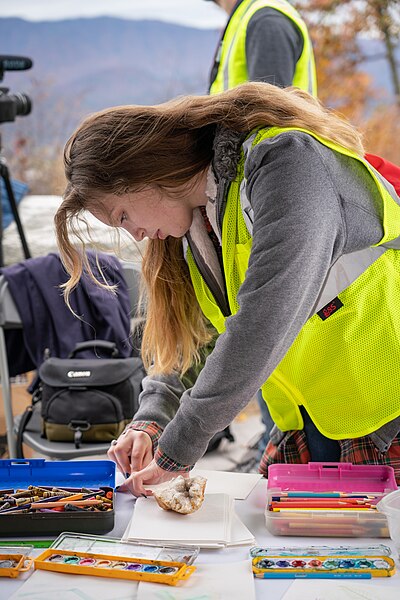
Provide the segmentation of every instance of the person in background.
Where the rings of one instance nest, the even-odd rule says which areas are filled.
[[[229,89],[247,81],[262,81],[281,87],[296,86],[315,96],[317,95],[317,86],[315,64],[312,45],[306,25],[296,9],[286,0],[212,0],[228,13],[229,18],[216,51],[214,63],[210,75],[210,83],[209,90],[211,94]]]
[[[85,260],[83,232],[79,248],[70,237],[86,209],[111,226],[124,228],[137,240],[148,238],[142,271],[146,292],[146,317],[141,354],[148,370],[135,419],[108,452],[123,473],[131,473],[120,489],[146,495],[146,487],[188,472],[204,453],[212,436],[228,425],[261,387],[275,426],[259,467],[264,475],[272,462],[308,463],[323,446],[328,461],[390,464],[400,483],[400,380],[399,361],[400,311],[400,200],[393,187],[365,160],[361,137],[353,126],[324,107],[313,96],[295,88],[282,89],[265,83],[246,83],[216,95],[184,97],[156,106],[131,106],[111,108],[88,117],[67,142],[65,153],[67,188],[55,218],[57,241],[70,278],[65,287],[66,300],[88,265]],[[179,376],[189,369],[210,337],[205,319],[211,322],[220,335],[193,387],[178,397]],[[214,237],[210,238],[206,223],[213,223]],[[315,427],[310,437],[307,422]]]
[[[212,94],[229,89],[247,81],[262,81],[281,87],[296,86],[316,96],[317,92],[316,70],[312,45],[306,25],[295,8],[286,0],[212,0],[228,14],[229,18],[217,48],[214,63],[210,75],[209,92]],[[261,391],[256,394],[264,429],[259,444],[259,453],[262,454],[273,426],[273,422]],[[232,440],[229,425],[224,432],[218,433],[215,439],[219,440],[224,436]]]

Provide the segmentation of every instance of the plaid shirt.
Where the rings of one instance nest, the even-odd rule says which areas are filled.
[[[352,439],[338,440],[341,450],[340,462],[349,462],[353,464],[380,464],[392,466],[394,470],[397,484],[400,485],[400,432],[392,443],[387,452],[381,453],[368,436]],[[308,449],[306,436],[303,430],[287,432],[282,441],[276,446],[270,441],[265,450],[259,466],[259,472],[265,476],[267,476],[269,465],[276,463],[297,463],[304,464],[310,462],[310,454]]]
[[[174,471],[189,472],[195,465],[183,465],[169,458],[158,446],[158,441],[163,431],[163,430],[157,423],[148,421],[134,421],[126,427],[124,433],[129,430],[138,430],[143,431],[149,435],[152,441],[153,447],[153,455],[156,462],[161,468],[167,471]]]
[[[158,447],[158,441],[163,431],[163,430],[156,422],[148,421],[137,421],[129,424],[125,429],[123,433],[125,433],[130,430],[136,430],[143,431],[149,435],[151,439],[152,443],[153,457]]]
[[[189,472],[195,465],[183,465],[177,462],[170,458],[159,448],[158,448],[155,454],[154,459],[158,466],[167,471],[172,471]]]

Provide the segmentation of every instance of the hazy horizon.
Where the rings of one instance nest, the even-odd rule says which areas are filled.
[[[204,29],[211,28],[219,28],[223,26],[227,18],[226,14],[216,4],[202,0],[115,0],[111,3],[107,0],[67,0],[14,0],[7,5],[3,3],[0,13],[0,17],[17,17],[32,21],[53,21],[77,18],[108,16],[118,17],[131,20],[157,20]]]

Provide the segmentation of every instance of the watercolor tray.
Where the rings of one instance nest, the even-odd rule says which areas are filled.
[[[289,556],[278,555],[258,556],[252,559],[252,568],[255,578],[346,578],[369,579],[373,577],[390,577],[396,572],[395,562],[391,557],[379,555],[375,556],[347,555],[305,556],[301,554],[297,556],[293,555]]]
[[[0,548],[0,577],[6,577],[15,578],[19,576],[19,574],[27,571],[33,566],[33,558],[27,556],[27,553],[31,551],[34,548],[31,546],[20,551],[14,547],[12,553],[8,547],[8,549]]]
[[[175,585],[181,581],[188,579],[197,568],[182,562],[153,560],[131,556],[118,556],[110,554],[99,554],[79,552],[68,550],[62,550],[46,549],[39,557],[34,560],[34,569],[39,569],[72,574],[92,575],[102,577],[155,582],[170,585]]]

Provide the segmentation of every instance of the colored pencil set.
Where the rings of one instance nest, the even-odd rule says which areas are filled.
[[[398,489],[393,468],[386,465],[355,465],[349,463],[310,462],[306,464],[274,464],[269,466],[268,471],[267,494],[265,510],[266,527],[273,535],[296,536],[345,537],[364,537],[373,538],[389,536],[388,523],[385,515],[377,509],[377,505],[388,492]]]
[[[336,537],[359,536],[388,536],[386,521],[376,508],[376,505],[382,497],[383,493],[311,492],[286,492],[280,491],[270,493],[266,509],[266,517],[271,526],[275,529],[274,533],[282,535],[307,535]],[[279,520],[275,523],[269,520],[268,515]]]
[[[287,512],[294,511],[298,512],[313,511],[376,511],[376,504],[381,498],[383,494],[371,494],[336,492],[328,492],[324,493],[312,492],[282,492],[272,495],[267,509],[273,512]]]

